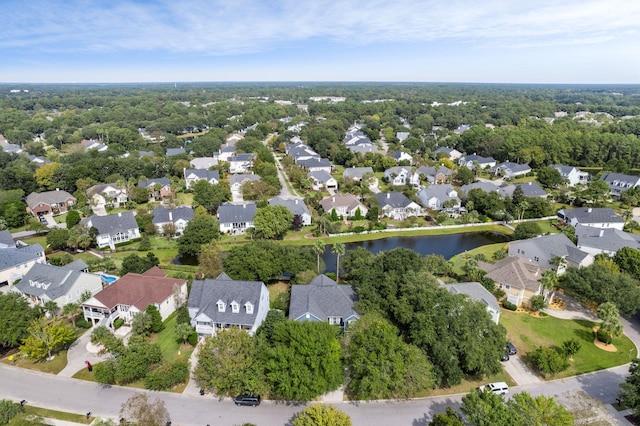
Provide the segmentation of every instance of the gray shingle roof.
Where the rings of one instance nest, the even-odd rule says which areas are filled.
[[[208,181],[214,179],[219,182],[220,178],[219,172],[218,170],[198,169],[185,169],[184,174],[185,179],[190,175],[194,175],[201,179],[205,179]]]
[[[301,160],[297,163],[303,168],[308,169],[314,167],[332,167],[332,166],[329,160],[325,158],[311,158],[309,159]]]
[[[542,197],[548,195],[536,182],[529,182],[521,184],[506,184],[499,187],[500,192],[512,198],[514,190],[518,187],[521,187],[524,196],[531,197]]]
[[[460,191],[468,194],[471,190],[475,189],[479,189],[484,192],[488,193],[496,191],[499,191],[499,186],[492,183],[483,181],[478,181],[480,182],[475,182],[470,184],[464,185],[460,187]]]
[[[68,293],[74,284],[79,280],[88,281],[94,281],[92,286],[97,288],[101,286],[100,276],[80,272],[64,267],[59,267],[51,265],[36,263],[24,276],[20,282],[15,285],[15,289],[26,295],[30,295],[41,298],[45,294],[50,300],[54,300]]]
[[[339,285],[333,280],[324,275],[319,275],[308,285],[293,285],[291,289],[291,296],[289,314],[289,318],[293,320],[303,318],[305,314],[309,313],[321,321],[327,321],[329,316],[338,316],[344,319],[354,316],[359,317],[353,308],[353,305],[357,299],[355,292],[352,286],[348,285]]]
[[[183,154],[186,152],[184,148],[168,148],[166,151],[166,156],[172,156],[176,155]]]
[[[579,246],[591,247],[611,252],[615,252],[624,247],[628,247],[636,249],[640,249],[640,235],[632,234],[613,228],[603,229],[580,225],[576,225],[576,234]]]
[[[218,216],[220,223],[247,222],[252,222],[255,216],[257,209],[255,202],[245,202],[240,204],[225,203],[220,206],[218,210]]]
[[[487,305],[496,311],[500,312],[500,307],[495,297],[483,286],[477,282],[464,282],[462,283],[444,284],[440,285],[445,288],[450,292],[454,294],[463,294],[468,295],[472,300],[478,301]]]
[[[310,212],[302,199],[298,198],[292,199],[287,199],[280,197],[276,197],[269,200],[269,204],[273,206],[277,205],[281,205],[285,207],[295,215],[301,216],[304,214],[310,215]]]
[[[429,176],[434,176],[440,172],[446,176],[452,176],[454,172],[445,166],[442,165],[438,167],[430,166],[422,166],[417,169],[418,173],[428,177]]]
[[[372,173],[373,175],[373,171],[372,167],[353,167],[349,168],[345,168],[344,172],[343,173],[343,178],[360,179],[362,178],[365,173]]]
[[[79,259],[63,266],[64,268],[76,271],[83,271],[88,269],[88,264],[81,259]]]
[[[161,205],[159,205],[154,209],[152,213],[154,216],[151,223],[156,224],[172,222],[174,223],[181,219],[187,221],[193,220],[194,215],[194,211],[192,207],[188,206],[181,206],[174,209],[170,210]],[[169,217],[171,212],[171,218]]]
[[[611,186],[617,186],[624,190],[628,187],[636,186],[640,184],[640,177],[636,176],[618,173],[607,173],[602,175],[601,179],[608,183]],[[614,184],[617,182],[617,185]]]
[[[26,198],[26,202],[29,207],[32,208],[36,206],[40,203],[43,203],[49,205],[55,204],[59,204],[64,202],[70,198],[75,202],[75,198],[71,194],[66,191],[60,190],[53,191],[49,191],[38,193],[33,192],[29,194]]]
[[[8,269],[37,259],[42,258],[42,253],[44,253],[44,249],[38,244],[16,247],[11,247],[0,249],[0,271]]]
[[[1,231],[0,232],[0,247],[15,247],[15,243],[11,234],[8,230],[3,230]]]
[[[407,197],[403,194],[398,191],[393,191],[389,193],[379,193],[375,195],[377,199],[380,207],[388,205],[394,208],[403,208],[408,206],[412,201]]]
[[[229,184],[232,185],[236,183],[240,183],[241,184],[245,182],[246,181],[256,181],[261,179],[262,178],[258,175],[250,174],[234,174],[229,177]]]
[[[193,280],[187,307],[199,309],[196,315],[204,314],[217,323],[245,325],[249,326],[254,324],[260,305],[260,298],[263,282],[251,281],[231,280],[226,274],[222,274],[215,279]],[[230,304],[234,301],[240,305],[239,313],[233,313]],[[246,312],[245,305],[248,301],[253,305],[253,312],[250,314]],[[225,312],[220,312],[217,305],[220,300],[226,304]]]
[[[580,223],[586,224],[593,223],[624,223],[624,219],[620,216],[611,208],[599,208],[579,207],[581,208],[567,209],[563,209],[559,211],[568,221],[575,219]]]
[[[149,180],[139,182],[137,186],[147,188],[152,188],[157,184],[161,185],[162,186],[170,186],[170,179],[168,178],[157,178],[153,179],[147,179]]]
[[[333,178],[330,173],[329,173],[324,170],[317,170],[319,171],[315,171],[309,172],[307,176],[321,183],[325,183],[329,181],[329,180]]]
[[[138,225],[132,212],[124,212],[115,214],[103,216],[99,216],[95,215],[85,219],[81,222],[91,227],[95,227],[99,232],[99,234],[107,234],[111,235],[120,232],[125,232],[131,229],[137,229]]]

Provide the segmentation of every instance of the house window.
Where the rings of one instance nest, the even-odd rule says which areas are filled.
[[[341,321],[341,317],[335,316],[332,316],[328,317],[329,324],[334,325],[340,325]]]
[[[505,287],[508,291],[511,287],[510,285],[506,284]]]
[[[232,313],[239,313],[239,304],[237,302],[233,301],[231,303]]]
[[[217,307],[219,312],[225,312],[225,303],[221,300],[217,302]]]
[[[247,302],[245,305],[245,309],[247,314],[253,314],[253,305],[251,303]]]

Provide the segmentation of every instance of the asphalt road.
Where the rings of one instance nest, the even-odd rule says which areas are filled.
[[[117,419],[121,404],[128,398],[140,390],[116,386],[105,386],[93,383],[21,369],[0,363],[0,398],[18,401],[25,399],[31,404],[48,408],[81,413],[91,412],[101,417]],[[197,396],[159,392],[149,392],[150,396],[162,399],[167,407],[174,425],[192,426],[203,425],[234,425],[250,422],[260,426],[285,425],[291,420],[294,414],[303,409],[304,405],[264,402],[258,407],[236,407],[229,399],[221,401],[211,396]],[[447,406],[459,407],[462,394],[406,401],[352,402],[337,404],[336,406],[350,415],[354,425],[386,426],[391,425],[419,426],[428,424],[434,413],[444,412]],[[619,384],[626,377],[628,366],[619,367],[572,378],[511,388],[511,393],[526,391],[534,395],[556,396],[564,393],[575,394],[580,390],[606,404],[614,403]]]

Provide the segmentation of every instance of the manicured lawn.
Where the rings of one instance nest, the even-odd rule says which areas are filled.
[[[192,206],[193,204],[193,193],[178,192],[177,195],[177,204],[181,206]]]
[[[457,255],[453,256],[450,261],[453,265],[453,272],[458,275],[463,275],[464,271],[461,269],[468,259],[472,259],[479,254],[484,254],[486,258],[489,262],[493,262],[492,258],[493,254],[503,248],[508,250],[508,243],[496,243],[494,244],[484,245]]]
[[[67,351],[63,350],[55,354],[54,359],[49,361],[36,361],[23,357],[16,357],[15,362],[9,361],[6,357],[1,360],[2,363],[16,366],[22,368],[53,374],[57,374],[66,367],[67,361]]]
[[[43,236],[36,236],[25,239],[23,241],[28,244],[40,244],[46,251],[47,244],[46,239],[46,235],[41,235]]]
[[[505,382],[510,386],[515,386],[516,384],[503,369],[500,372],[495,375],[479,378],[468,378],[462,381],[462,383],[458,385],[446,388],[438,388],[430,392],[427,392],[423,395],[416,395],[419,396],[434,396],[467,393],[476,388],[487,383],[500,382]]]
[[[175,333],[176,319],[176,315],[172,314],[165,322],[164,330],[155,336],[155,341],[160,347],[165,361],[173,362],[179,359],[188,359],[194,348],[187,344],[181,344],[177,342]],[[154,339],[151,340],[153,343]]]
[[[540,318],[524,313],[502,310],[500,319],[500,323],[507,329],[507,338],[518,348],[518,355],[526,361],[526,354],[532,351],[539,346],[561,347],[562,343],[568,339],[575,338],[579,339],[582,344],[580,351],[575,355],[568,370],[558,374],[555,378],[561,378],[586,373],[611,367],[626,364],[637,355],[635,347],[628,337],[624,336],[613,339],[613,344],[617,347],[617,352],[609,352],[599,349],[593,344],[594,338],[593,327],[595,323],[584,320],[564,320],[549,316]]]
[[[25,413],[40,416],[44,418],[48,418],[71,422],[75,423],[86,424],[91,424],[95,419],[95,417],[91,416],[87,419],[86,414],[77,414],[47,409],[44,408],[31,406],[27,404],[24,408]]]
[[[533,222],[536,223],[540,226],[541,230],[542,228],[542,233],[545,234],[551,233],[552,234],[561,232],[552,224],[557,221],[555,219],[553,220],[541,220]],[[517,223],[513,225],[517,226]]]

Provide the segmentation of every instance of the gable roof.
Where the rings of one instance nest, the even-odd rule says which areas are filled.
[[[476,161],[481,165],[485,164],[494,163],[496,160],[492,157],[484,157],[479,155],[473,154],[461,158],[460,161],[462,163],[467,163]]]
[[[218,207],[218,217],[220,223],[247,222],[252,222],[255,216],[257,209],[255,202],[246,202],[239,204],[235,204],[227,202]]]
[[[507,171],[508,169],[512,173],[527,173],[531,171],[531,167],[527,164],[520,164],[513,162],[508,161],[498,164],[493,167],[494,170],[501,169]]]
[[[468,282],[445,284],[440,281],[442,287],[446,288],[450,293],[457,294],[464,294],[476,301],[483,303],[491,308],[495,311],[500,312],[500,307],[495,297],[483,286],[477,282]]]
[[[377,193],[376,196],[380,207],[389,206],[393,208],[402,208],[406,207],[412,203],[410,199],[400,192],[396,190],[389,193]]]
[[[499,189],[503,194],[512,197],[514,191],[517,187],[521,188],[524,196],[531,197],[541,197],[549,195],[535,182],[526,182],[528,183],[516,184],[505,184],[500,186]]]
[[[68,264],[64,265],[64,268],[77,271],[83,271],[88,269],[88,266],[86,262],[85,263],[82,259],[78,259]]]
[[[528,252],[527,246],[535,246],[540,252],[548,254],[548,259],[558,256],[563,257],[568,256],[568,248],[575,248],[575,246],[571,240],[563,233],[559,233],[555,234],[543,235],[528,239],[510,242],[510,247],[517,248],[525,246],[521,250]]]
[[[443,165],[437,167],[433,166],[422,166],[417,169],[418,173],[428,177],[431,176],[435,176],[440,173],[446,176],[453,176],[453,171]]]
[[[48,191],[39,193],[33,192],[28,195],[25,200],[27,204],[30,208],[34,208],[41,203],[48,205],[64,203],[66,200],[71,199],[75,202],[76,198],[66,191],[62,190],[55,190],[53,191]]]
[[[269,204],[273,206],[280,205],[285,207],[295,215],[301,216],[305,214],[310,216],[310,212],[303,199],[299,198],[286,199],[278,196],[269,200]]]
[[[197,177],[200,179],[205,179],[208,181],[214,179],[219,182],[220,178],[219,172],[218,170],[198,169],[184,169],[184,177],[186,178],[192,175]]]
[[[186,152],[184,148],[168,148],[166,151],[166,156],[172,156],[176,155],[183,154]]]
[[[357,298],[352,285],[338,285],[336,282],[325,275],[319,275],[312,280],[310,284],[306,285],[293,285],[291,288],[291,296],[289,314],[289,318],[293,320],[302,319],[307,313],[322,321],[327,321],[330,316],[338,316],[344,319],[351,317],[359,317],[353,306]]]
[[[8,230],[4,230],[0,231],[0,249],[2,248],[15,247],[15,242],[11,234]]]
[[[439,200],[443,201],[451,199],[458,199],[457,195],[452,196],[448,195],[452,192],[456,192],[452,185],[448,184],[443,184],[439,185],[431,185],[420,190],[417,195],[420,199],[424,200],[428,200],[432,198],[436,198]]]
[[[46,264],[36,263],[29,270],[18,284],[14,285],[15,289],[20,291],[23,294],[38,297],[45,296],[51,300],[54,300],[67,294],[76,282],[80,280],[87,283],[91,283],[91,287],[96,288],[101,288],[101,278],[97,275],[80,272],[66,267],[60,267]]]
[[[326,171],[324,170],[316,170],[318,171],[313,171],[309,172],[307,176],[321,183],[325,183],[332,179],[334,179],[332,175]]]
[[[159,304],[172,296],[175,288],[186,284],[186,280],[162,277],[157,276],[153,274],[148,275],[144,274],[127,273],[123,276],[101,291],[94,295],[94,298],[108,308],[112,309],[119,304],[137,307],[136,308],[143,312],[149,304]]]
[[[548,270],[520,257],[512,256],[508,256],[494,264],[478,261],[479,268],[487,272],[486,276],[497,282],[510,285],[520,289],[526,289],[536,292],[540,287],[538,280],[544,272]]]
[[[479,189],[486,193],[494,192],[499,192],[499,186],[493,183],[484,181],[480,181],[465,185],[460,187],[460,191],[466,194],[470,191],[474,189]]]
[[[170,186],[170,179],[168,178],[156,178],[154,179],[149,179],[145,181],[140,181],[138,184],[139,187],[149,188],[153,188],[156,184],[158,184],[164,187],[165,186]]]
[[[557,164],[552,164],[551,167],[557,170],[562,175],[560,176],[567,177],[574,169],[578,169],[576,167],[572,166],[563,165]]]
[[[102,216],[94,215],[82,220],[81,223],[86,224],[90,227],[94,227],[98,230],[99,234],[107,234],[111,235],[120,232],[125,232],[131,229],[137,229],[138,225],[132,212],[123,212],[115,214]]]
[[[193,219],[194,215],[194,211],[192,207],[188,206],[181,206],[174,209],[170,210],[161,205],[159,205],[154,209],[152,213],[154,216],[152,220],[153,225],[154,224],[166,223],[170,222],[174,223],[180,220],[189,221]]]
[[[602,175],[601,179],[608,183],[611,186],[617,187],[621,187],[625,189],[636,186],[640,185],[640,177],[619,173],[607,173]]]
[[[346,193],[348,194],[338,194],[331,196],[325,198],[320,201],[320,205],[322,206],[325,211],[330,211],[334,208],[341,207],[346,207],[351,210],[363,205],[354,195]]]
[[[570,221],[574,219],[579,223],[587,224],[600,223],[624,223],[624,219],[620,216],[611,208],[601,208],[579,207],[580,208],[568,209],[561,209],[558,213],[562,214],[564,217]]]
[[[198,158],[194,158],[190,161],[190,165],[195,169],[208,169],[213,166],[215,166],[218,164],[218,160],[212,157],[196,157]]]
[[[348,168],[345,168],[343,174],[343,178],[360,179],[362,178],[364,174],[368,173],[372,173],[373,175],[373,171],[372,167],[352,167]]]
[[[15,266],[39,259],[44,258],[44,249],[38,244],[32,244],[34,245],[18,246],[12,246],[0,249],[0,271],[15,267]]]
[[[229,185],[233,185],[237,183],[242,184],[247,181],[256,181],[261,179],[262,178],[258,175],[252,174],[234,174],[229,177]]]
[[[101,193],[106,189],[112,187],[110,188],[118,189],[117,185],[114,183],[106,183],[104,184],[100,184],[94,185],[87,189],[86,191],[87,195],[91,195],[99,193]]]
[[[197,308],[197,313],[193,318],[203,314],[216,323],[235,324],[254,326],[259,309],[261,293],[264,283],[260,281],[231,280],[226,274],[222,274],[215,279],[193,280],[188,301],[188,308]],[[240,305],[240,310],[235,314],[229,306],[233,300]],[[218,300],[224,302],[226,308],[224,312],[220,312],[217,305]],[[253,307],[252,313],[248,313],[244,307],[248,301]]]
[[[640,249],[640,235],[632,234],[613,228],[609,228],[603,229],[580,225],[576,225],[576,234],[579,246],[591,247],[610,252],[616,252],[624,247],[628,247],[636,249]]]
[[[332,167],[331,163],[328,159],[324,158],[320,158],[315,157],[311,158],[302,160],[299,160],[298,163],[301,167],[306,169],[314,167]]]

